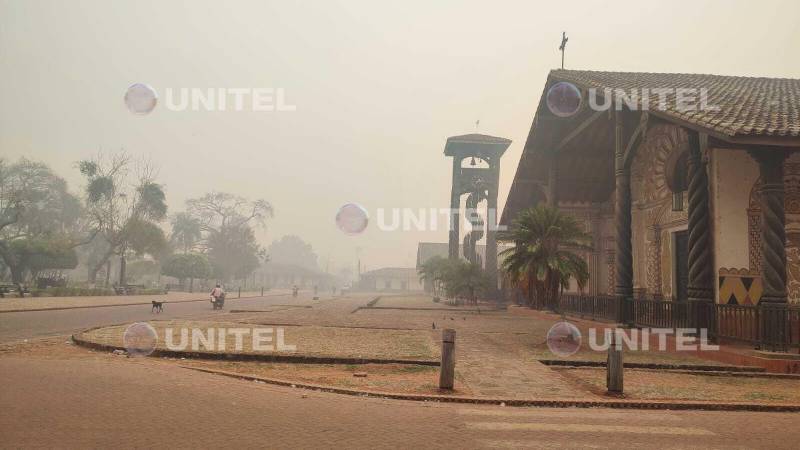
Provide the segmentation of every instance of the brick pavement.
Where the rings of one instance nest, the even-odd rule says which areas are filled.
[[[530,399],[557,398],[563,399],[572,398],[593,399],[598,397],[585,390],[572,385],[561,376],[561,372],[555,371],[533,359],[524,349],[497,344],[486,334],[463,330],[457,337],[457,344],[456,348],[457,360],[456,366],[459,377],[476,396],[500,398]]]
[[[539,409],[412,402],[353,397],[260,384],[179,369],[156,360],[135,360],[98,354],[94,359],[38,359],[2,356],[0,360],[4,381],[0,394],[0,434],[2,447],[115,448],[209,448],[214,447],[329,448],[752,448],[791,449],[800,439],[796,413],[777,413],[614,410],[600,409]]]

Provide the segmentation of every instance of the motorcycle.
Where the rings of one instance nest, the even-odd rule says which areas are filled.
[[[225,300],[225,295],[224,293],[218,297],[212,297],[211,301],[213,310],[220,310],[223,308]]]

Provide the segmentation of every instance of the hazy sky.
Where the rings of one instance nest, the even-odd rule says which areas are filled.
[[[357,247],[368,270],[384,266],[414,266],[417,241],[447,241],[447,229],[429,232],[381,232],[373,225],[377,208],[445,208],[449,203],[451,162],[441,153],[447,136],[475,132],[475,120],[480,120],[479,132],[513,139],[501,167],[500,206],[504,203],[548,71],[561,63],[558,48],[562,30],[568,33],[566,68],[603,70],[704,73],[800,78],[800,1],[565,1],[308,1],[14,1],[0,0],[0,155],[15,159],[21,155],[49,163],[78,193],[82,186],[74,162],[103,150],[121,149],[151,158],[160,168],[160,181],[166,185],[171,212],[182,211],[184,200],[214,190],[269,200],[277,215],[259,235],[264,245],[285,234],[297,234],[312,244],[322,264],[354,264]],[[151,84],[162,98],[167,88],[282,88],[296,112],[210,111],[168,111],[162,103],[148,116],[137,116],[127,111],[122,100],[127,86],[139,82]],[[361,203],[374,219],[362,236],[345,236],[333,224],[336,210],[347,201]]]

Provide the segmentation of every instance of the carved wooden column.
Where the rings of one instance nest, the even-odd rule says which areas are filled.
[[[699,133],[693,130],[687,130],[688,135],[689,153],[687,162],[688,168],[688,281],[687,290],[695,327],[709,329],[709,335],[713,333],[715,313],[713,308],[714,300],[714,265],[711,239],[708,176],[702,153]]]
[[[632,246],[630,169],[625,160],[625,146],[623,140],[623,125],[620,111],[615,111],[614,117],[615,127],[615,214],[616,238],[615,273],[615,294],[626,302],[633,297],[633,269]],[[623,302],[622,313],[619,319],[625,323],[632,322],[632,316]]]
[[[761,341],[766,349],[776,351],[785,351],[788,338],[787,295],[786,283],[787,277],[786,257],[785,208],[785,199],[783,165],[786,154],[780,150],[768,149],[754,149],[749,153],[758,162],[762,184],[759,194],[761,207],[761,243],[762,249],[761,274],[763,290],[759,305],[764,307],[761,310]]]
[[[763,293],[760,302],[767,303],[787,303],[786,278],[786,256],[785,247],[786,243],[785,222],[785,196],[783,178],[783,163],[786,156],[783,152],[767,149],[750,152],[759,165],[762,184],[760,191],[761,217],[762,272]]]

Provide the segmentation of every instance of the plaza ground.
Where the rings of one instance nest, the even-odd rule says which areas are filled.
[[[115,444],[125,447],[160,446],[192,447],[218,445],[289,447],[347,447],[552,448],[641,446],[709,448],[791,448],[800,436],[798,413],[715,412],[584,409],[538,409],[365,398],[241,380],[192,370],[202,368],[307,384],[324,385],[375,392],[442,394],[437,390],[438,368],[404,364],[308,364],[157,358],[133,358],[76,346],[68,336],[89,326],[80,325],[67,331],[47,333],[57,319],[78,310],[0,314],[0,367],[5,379],[0,395],[2,446],[96,447]],[[118,343],[125,323],[148,320],[160,331],[167,325],[285,327],[287,344],[296,344],[300,353],[322,356],[398,356],[438,359],[442,327],[456,329],[456,390],[452,395],[490,398],[604,400],[604,369],[550,367],[538,361],[551,358],[544,341],[547,330],[558,318],[545,320],[515,309],[499,311],[441,305],[424,296],[384,296],[375,303],[376,294],[313,298],[308,292],[297,298],[280,295],[231,301],[221,313],[200,302],[168,305],[163,315],[150,314],[148,305],[111,307],[80,310],[85,320],[100,328],[93,337]],[[753,377],[725,377],[670,371],[630,370],[626,370],[626,398],[648,401],[670,399],[778,404],[799,403],[800,380]],[[673,353],[629,353],[627,361],[693,364],[710,364],[697,358]],[[10,327],[8,317],[20,322]]]
[[[345,297],[325,297],[317,301],[305,297],[270,301],[259,306],[219,313],[200,320],[170,319],[149,321],[159,334],[158,349],[165,349],[164,330],[171,330],[173,344],[180,342],[180,329],[195,330],[206,336],[212,330],[240,328],[282,330],[285,343],[296,347],[295,351],[277,354],[316,358],[424,361],[435,362],[440,359],[441,328],[456,329],[456,389],[446,395],[507,399],[560,399],[605,400],[605,369],[546,366],[540,360],[603,361],[607,354],[589,349],[585,343],[576,354],[566,357],[551,354],[546,342],[547,331],[561,317],[519,309],[497,310],[487,307],[448,307],[422,295],[387,295],[375,300],[376,295],[354,295]],[[628,388],[623,398],[634,400],[674,400],[775,403],[800,403],[800,379],[779,379],[757,374],[745,377],[724,376],[691,369],[700,366],[718,366],[721,372],[728,366],[680,352],[650,351],[625,351],[625,362],[678,366],[682,371],[661,369],[627,370]],[[438,371],[426,366],[394,364],[303,364],[280,362],[182,360],[171,358],[177,364],[283,381],[392,393],[437,394]],[[124,348],[122,337],[128,323],[88,331],[80,335],[85,340]],[[216,353],[236,353],[234,339],[228,338],[223,349],[218,347],[194,349]],[[251,339],[244,338],[239,353],[252,354]],[[586,335],[591,322],[576,322]],[[356,371],[367,376],[354,377]]]
[[[75,448],[98,447],[187,447],[354,448],[698,448],[794,448],[800,436],[797,413],[781,413],[613,410],[601,409],[539,409],[414,402],[345,396],[248,382],[187,370],[154,361],[95,354],[90,358],[26,358],[6,355],[0,358],[0,370],[4,375],[4,386],[0,393],[2,447],[46,447]]]

